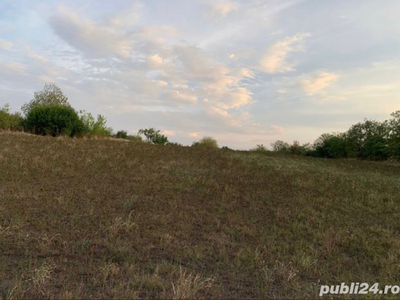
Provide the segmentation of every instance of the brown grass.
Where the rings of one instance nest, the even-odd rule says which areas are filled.
[[[7,298],[291,298],[316,298],[321,284],[339,284],[343,282],[359,282],[397,284],[400,278],[400,224],[400,168],[399,164],[365,162],[352,160],[327,160],[269,154],[152,145],[134,142],[121,143],[113,140],[79,139],[60,139],[22,134],[0,133],[0,297]]]

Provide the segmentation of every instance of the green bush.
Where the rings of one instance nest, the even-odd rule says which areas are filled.
[[[65,106],[55,105],[49,105],[45,106],[36,106],[30,110],[26,118],[26,126],[27,130],[35,134],[57,136],[61,135],[72,136],[82,135],[85,130],[84,125],[73,108]]]
[[[10,107],[9,104],[5,104],[0,110],[0,129],[10,130],[17,131],[22,131],[23,129],[23,125],[24,121],[22,117],[19,113],[11,113]]]
[[[126,131],[120,130],[122,131],[118,131],[115,135],[113,135],[115,138],[124,139],[135,141],[142,141],[142,137],[137,135],[129,135]]]
[[[193,142],[192,147],[196,147],[209,148],[218,148],[218,144],[216,140],[214,138],[210,137],[203,137],[202,139],[196,142]]]
[[[146,139],[147,142],[153,144],[158,144],[165,145],[169,143],[168,138],[160,133],[160,130],[157,130],[153,128],[148,128],[150,129],[141,129],[138,131],[138,135],[144,135]]]
[[[115,134],[115,138],[126,139],[128,138],[128,134],[127,132],[122,130],[123,131],[119,131]]]
[[[87,134],[91,135],[107,137],[107,136],[111,136],[112,132],[112,128],[106,126],[106,119],[104,116],[100,115],[97,116],[96,120],[91,113],[88,113],[84,111],[80,111],[80,115],[79,117],[84,126],[84,133]]]
[[[285,153],[289,153],[290,151],[290,145],[283,141],[279,140],[272,143],[271,144],[272,149],[274,152]]]
[[[263,153],[269,152],[269,150],[262,144],[258,145],[255,145],[257,146],[249,151],[251,151]]]

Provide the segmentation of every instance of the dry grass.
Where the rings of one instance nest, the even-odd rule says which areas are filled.
[[[0,297],[7,298],[312,298],[318,297],[319,285],[352,282],[397,284],[400,278],[400,224],[400,165],[391,163],[378,163],[349,160],[327,160],[259,153],[198,149],[170,146],[153,146],[144,143],[89,139],[60,139],[22,134],[0,133]]]

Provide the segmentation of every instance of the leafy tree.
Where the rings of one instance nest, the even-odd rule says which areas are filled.
[[[84,134],[84,125],[78,116],[75,110],[71,107],[56,105],[47,105],[45,106],[36,106],[30,110],[26,118],[26,126],[28,130],[35,134],[57,136],[61,135],[74,136]]]
[[[16,130],[21,131],[19,130],[23,130],[23,120],[22,116],[18,113],[11,113],[10,106],[9,104],[5,104],[0,110],[0,129]]]
[[[387,121],[381,123],[377,121],[365,119],[363,123],[359,123],[354,125],[347,131],[346,135],[348,151],[350,157],[365,158],[369,156],[368,152],[371,148],[366,149],[366,144],[369,139],[377,136],[381,136],[383,140],[387,141],[389,136],[390,132]]]
[[[196,142],[193,142],[192,147],[196,147],[211,148],[218,148],[218,144],[216,140],[214,138],[210,137],[203,137],[202,139]]]
[[[388,150],[391,157],[398,158],[400,158],[400,110],[395,112],[391,113],[392,118],[388,123],[390,134],[389,143],[388,141],[389,148]]]
[[[150,128],[146,129],[141,129],[138,131],[138,135],[144,135],[148,143],[165,145],[165,144],[169,143],[168,138],[160,133],[160,130],[157,130],[153,128]]]
[[[360,153],[359,157],[364,159],[373,160],[386,160],[389,156],[389,150],[387,140],[382,136],[379,135],[375,135],[368,138],[365,143],[361,153]]]
[[[49,83],[51,84],[46,83],[43,90],[38,92],[34,92],[34,98],[30,102],[23,105],[21,109],[26,117],[32,109],[38,106],[45,106],[54,105],[70,107],[68,99],[62,92],[60,88],[54,83]]]
[[[258,152],[263,152],[261,153],[269,152],[269,150],[262,144],[258,145],[256,145],[256,147],[252,149],[251,150],[251,151]]]
[[[339,134],[329,134],[325,133],[320,136],[314,143],[314,148],[315,150],[313,154],[314,156],[328,158],[343,158],[347,157],[347,145],[346,136],[343,134],[337,133]]]
[[[291,152],[290,151],[290,145],[284,141],[278,140],[273,143],[271,143],[271,146],[274,152],[287,153]]]
[[[291,154],[298,155],[302,154],[302,148],[299,142],[300,141],[293,141],[293,143],[294,144],[290,145],[289,150]]]
[[[84,126],[85,132],[87,134],[99,136],[111,136],[112,132],[112,128],[106,126],[106,119],[103,115],[98,115],[96,120],[91,113],[88,113],[84,111],[80,111],[80,119],[82,122]]]

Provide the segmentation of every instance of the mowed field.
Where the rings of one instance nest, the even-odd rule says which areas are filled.
[[[7,298],[292,298],[318,298],[320,285],[356,282],[400,284],[400,164],[382,163],[349,160],[330,160],[239,151],[194,149],[189,147],[149,145],[145,143],[109,140],[54,138],[22,134],[0,133],[0,297]],[[366,297],[398,298],[398,295],[370,295]]]

